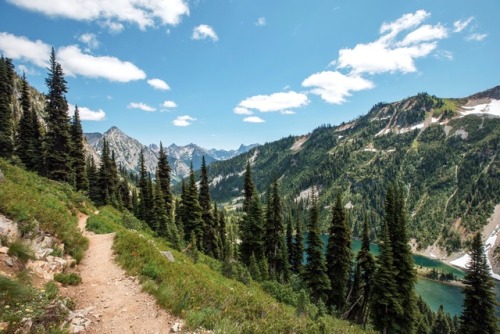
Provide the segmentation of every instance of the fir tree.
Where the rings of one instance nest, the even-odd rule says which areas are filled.
[[[254,253],[252,253],[251,257],[250,255],[249,266],[249,272],[253,280],[257,281],[261,281],[263,279],[262,278],[259,266],[257,262],[257,260]]]
[[[255,187],[252,179],[250,162],[248,160],[246,167],[244,182],[244,193],[243,212],[247,212],[249,206],[255,193]]]
[[[221,258],[224,259],[226,258],[227,241],[226,234],[226,224],[224,211],[220,211],[218,215],[218,233],[220,242]]]
[[[335,307],[338,312],[343,312],[344,308],[345,310],[347,293],[349,282],[349,277],[351,266],[351,260],[352,256],[351,249],[351,241],[350,232],[346,221],[346,217],[340,194],[338,194],[333,208],[331,225],[329,231],[328,243],[326,252],[327,272],[331,286],[331,291],[328,302],[331,305]]]
[[[380,253],[377,259],[376,269],[374,274],[372,292],[370,312],[374,328],[384,334],[396,333],[398,329],[397,320],[403,312],[403,308],[398,297],[397,288],[394,273],[395,270],[393,264],[391,243],[389,238],[387,225],[386,223],[382,231],[381,242],[379,245]]]
[[[278,277],[284,269],[285,263],[283,263],[282,248],[285,247],[283,238],[284,234],[284,228],[282,220],[282,209],[277,178],[275,178],[271,188],[268,192],[268,198],[264,239],[265,254],[268,260],[271,277]]]
[[[205,253],[210,256],[218,259],[220,255],[220,251],[218,247],[217,231],[216,228],[217,222],[214,218],[211,209],[211,205],[210,192],[208,178],[208,172],[204,155],[202,158],[201,175],[199,195],[199,203],[201,207],[202,211],[202,218],[204,227],[203,244]]]
[[[490,334],[497,333],[498,329],[497,324],[497,319],[495,315],[496,299],[495,301],[494,285],[487,262],[480,233],[476,233],[472,240],[470,248],[470,261],[467,266],[466,273],[463,282],[465,283],[463,309],[460,319],[460,326],[459,333],[464,334],[477,334],[481,333]]]
[[[190,237],[193,232],[197,240],[198,245],[198,249],[200,249],[202,245],[204,226],[202,218],[202,209],[199,203],[198,198],[199,198],[193,169],[191,164],[189,180],[189,183],[186,187],[185,194],[182,202],[183,208],[183,215],[184,233],[186,237]]]
[[[293,259],[292,262],[292,268],[293,272],[300,275],[303,271],[303,266],[304,250],[302,230],[299,216],[298,214],[296,220],[296,224],[295,235],[292,250]]]
[[[11,59],[2,57],[0,59],[0,134],[0,157],[6,158],[10,158],[14,151],[14,121],[11,103],[13,91],[14,68]]]
[[[148,187],[148,174],[146,170],[143,151],[141,150],[139,158],[139,183],[138,181],[139,192],[138,218],[146,222],[149,215],[148,212],[148,207],[150,206],[151,200],[147,187]]]
[[[72,173],[70,155],[71,149],[70,128],[68,110],[68,105],[65,96],[67,92],[66,83],[61,65],[56,61],[55,50],[52,48],[50,59],[49,73],[46,82],[48,89],[48,93],[46,96],[46,104],[45,109],[47,129],[47,133],[45,137],[46,143],[46,169],[48,177],[55,180],[60,181],[70,182]]]
[[[157,182],[159,182],[162,190],[167,213],[170,215],[172,208],[172,196],[170,188],[170,184],[171,180],[170,175],[171,169],[169,165],[167,157],[164,150],[161,141],[160,143],[160,148],[158,160],[157,173]]]
[[[290,213],[287,218],[286,237],[286,245],[288,254],[288,258],[287,261],[290,267],[293,268],[293,247],[294,249],[293,242],[293,226],[291,213]]]
[[[97,168],[95,164],[94,158],[91,156],[87,161],[87,167],[86,169],[87,173],[87,177],[89,184],[89,198],[97,204],[100,204],[101,200],[101,191],[99,187],[99,176]]]
[[[103,139],[103,145],[101,157],[101,162],[98,174],[98,186],[100,193],[100,197],[96,204],[101,205],[117,205],[117,198],[116,193],[118,185],[118,178],[116,166],[114,160],[114,153],[110,157],[109,145],[105,139]]]
[[[33,127],[34,123],[32,118],[33,114],[31,110],[31,103],[28,84],[23,72],[22,80],[22,84],[20,101],[22,112],[18,126],[16,142],[16,153],[28,170],[36,170],[35,164],[35,158],[36,154],[40,154],[43,152],[35,152],[33,142],[35,140],[35,136]]]
[[[311,296],[314,302],[318,302],[321,300],[327,300],[330,288],[330,284],[326,270],[325,258],[323,252],[323,244],[321,238],[321,234],[318,219],[318,212],[316,196],[313,191],[311,202],[310,219],[307,234],[307,242],[308,246],[306,250],[307,258],[307,263],[304,270],[303,279],[310,291]]]
[[[46,175],[45,164],[45,158],[46,154],[43,145],[43,140],[40,122],[35,110],[32,108],[32,114],[31,118],[33,123],[32,126],[32,131],[33,135],[32,140],[32,145],[34,154],[32,158],[33,170],[37,172],[41,175]]]
[[[88,180],[85,168],[86,168],[84,146],[84,142],[83,131],[81,126],[78,107],[75,107],[75,110],[72,123],[71,124],[71,143],[72,141],[71,152],[72,168],[74,175],[74,183],[75,189],[80,191],[87,192],[89,187]]]
[[[154,196],[153,215],[153,224],[152,222],[153,229],[159,236],[170,239],[170,237],[167,229],[169,224],[169,217],[167,213],[165,200],[163,192],[162,186],[158,179],[158,174],[157,176],[155,186]]]
[[[240,257],[242,262],[248,266],[250,263],[250,258],[252,254],[259,260],[264,256],[263,228],[262,219],[262,208],[258,197],[255,193],[247,208],[247,212],[240,226],[240,236],[241,240],[240,249]]]
[[[442,305],[440,305],[440,306],[437,313],[436,319],[432,328],[431,334],[451,334],[451,328],[450,324],[447,319]]]

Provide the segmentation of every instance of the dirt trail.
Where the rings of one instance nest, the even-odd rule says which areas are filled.
[[[62,289],[63,294],[73,298],[76,302],[76,308],[83,312],[86,318],[92,322],[82,333],[167,333],[173,332],[172,328],[180,323],[179,319],[169,314],[158,306],[153,297],[141,291],[141,287],[137,280],[128,276],[114,261],[111,247],[113,242],[114,233],[100,235],[85,231],[87,216],[81,215],[79,219],[79,226],[89,240],[89,247],[84,258],[78,267],[78,271],[82,278],[82,282],[79,286]]]

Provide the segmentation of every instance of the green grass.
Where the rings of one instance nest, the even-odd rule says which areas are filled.
[[[73,191],[69,185],[45,179],[32,172],[27,172],[18,167],[13,166],[0,158],[0,169],[6,177],[0,184],[0,212],[18,222],[23,233],[28,233],[34,230],[38,224],[40,229],[57,237],[64,243],[66,252],[75,258],[78,262],[83,258],[84,252],[88,246],[88,240],[82,236],[77,226],[76,211],[89,212],[95,209],[92,204],[83,194]]]
[[[69,285],[74,286],[79,284],[83,281],[80,275],[76,273],[58,273],[54,275],[54,280],[60,283],[64,286],[68,286]]]
[[[29,259],[31,259],[33,256],[31,249],[26,245],[19,241],[15,241],[9,244],[8,255],[17,257],[22,263],[27,263]]]
[[[87,221],[86,229],[97,234],[105,234],[114,232],[120,229],[146,230],[148,229],[144,223],[139,220],[129,212],[121,212],[110,205],[99,208],[99,214],[90,216]],[[152,235],[152,230],[148,232]]]

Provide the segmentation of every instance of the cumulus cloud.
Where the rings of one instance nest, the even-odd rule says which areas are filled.
[[[174,101],[168,100],[167,100],[162,103],[162,107],[167,108],[176,108],[177,106],[177,105]]]
[[[359,76],[351,76],[345,75],[337,71],[324,71],[311,75],[302,82],[302,86],[307,87],[312,87],[310,93],[321,96],[320,97],[325,101],[332,104],[341,104],[346,101],[346,97],[350,96],[352,91],[359,91],[374,88],[374,83]]]
[[[48,67],[48,61],[50,56],[51,48],[49,45],[40,40],[32,41],[23,36],[17,36],[4,32],[0,32],[0,49],[4,56],[12,59],[28,61],[40,67]]]
[[[147,83],[155,89],[160,90],[166,91],[171,89],[170,88],[169,85],[164,81],[160,79],[154,78],[147,81]]]
[[[197,119],[187,115],[182,115],[184,116],[179,116],[175,119],[172,122],[174,126],[183,127],[185,127],[190,125]]]
[[[253,123],[262,123],[266,121],[257,116],[250,116],[243,119],[244,122]]]
[[[156,108],[150,106],[144,103],[140,102],[131,102],[127,107],[127,108],[132,109],[139,109],[148,112],[152,112],[156,111]]]
[[[255,25],[258,26],[265,26],[266,24],[266,18],[264,17],[259,17],[256,22]]]
[[[466,40],[471,41],[481,41],[485,39],[488,35],[489,34],[477,33],[472,33],[466,37]]]
[[[471,23],[474,18],[475,17],[469,17],[468,19],[464,20],[458,20],[453,23],[454,28],[453,32],[457,33],[462,31],[464,29]]]
[[[88,48],[92,49],[96,49],[99,47],[100,43],[97,38],[95,34],[91,33],[85,33],[78,37],[78,40],[86,45],[87,45]]]
[[[197,40],[207,39],[208,38],[213,40],[214,41],[218,41],[218,37],[214,30],[211,26],[203,24],[198,26],[193,29],[192,39]]]
[[[80,106],[78,107],[80,119],[83,121],[100,121],[104,120],[106,115],[104,111],[102,109],[98,109],[97,111],[92,110],[86,107],[82,107]],[[69,112],[70,116],[74,116],[75,106],[71,104],[70,104],[68,104]]]
[[[145,79],[146,75],[145,72],[132,63],[127,61],[122,61],[117,58],[109,56],[95,56],[83,53],[78,46],[73,45],[60,48],[57,53],[57,57],[67,75],[80,75],[93,78],[103,78],[110,81],[123,82]]]
[[[252,111],[244,107],[243,107],[238,106],[234,108],[233,111],[235,114],[244,115],[252,115],[253,113]]]
[[[399,72],[405,73],[416,72],[415,59],[425,57],[435,50],[438,46],[437,41],[444,38],[448,37],[448,32],[446,28],[440,24],[434,25],[426,25],[420,26],[423,21],[431,15],[423,10],[418,10],[417,12],[404,15],[393,22],[382,24],[380,31],[381,35],[376,41],[365,44],[358,44],[353,48],[347,48],[339,50],[339,57],[337,63],[337,69],[346,69],[350,70],[352,75],[356,76],[365,73],[372,74],[376,74],[388,72],[394,73]],[[401,39],[397,38],[400,33],[409,29],[413,29]]]
[[[296,108],[306,106],[309,102],[307,95],[293,91],[286,92],[282,92],[276,93],[269,95],[258,95],[250,97],[240,102],[238,107],[241,107],[249,109],[255,109],[261,112],[271,112],[285,110],[291,108]]]
[[[177,25],[181,20],[184,15],[189,15],[189,8],[186,0],[129,0],[113,1],[91,0],[53,0],[49,1],[43,0],[6,0],[9,2],[21,8],[40,13],[47,16],[54,17],[61,17],[81,21],[94,21],[103,22],[111,27],[123,29],[122,23],[127,23],[136,24],[141,30],[159,25]]]

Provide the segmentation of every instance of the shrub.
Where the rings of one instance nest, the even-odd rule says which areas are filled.
[[[17,257],[22,263],[27,263],[28,260],[33,257],[31,249],[20,241],[14,241],[9,245],[8,254],[8,255]]]
[[[65,286],[70,285],[76,285],[81,284],[82,280],[80,275],[76,273],[58,273],[54,275],[54,280],[58,282],[59,282]]]

